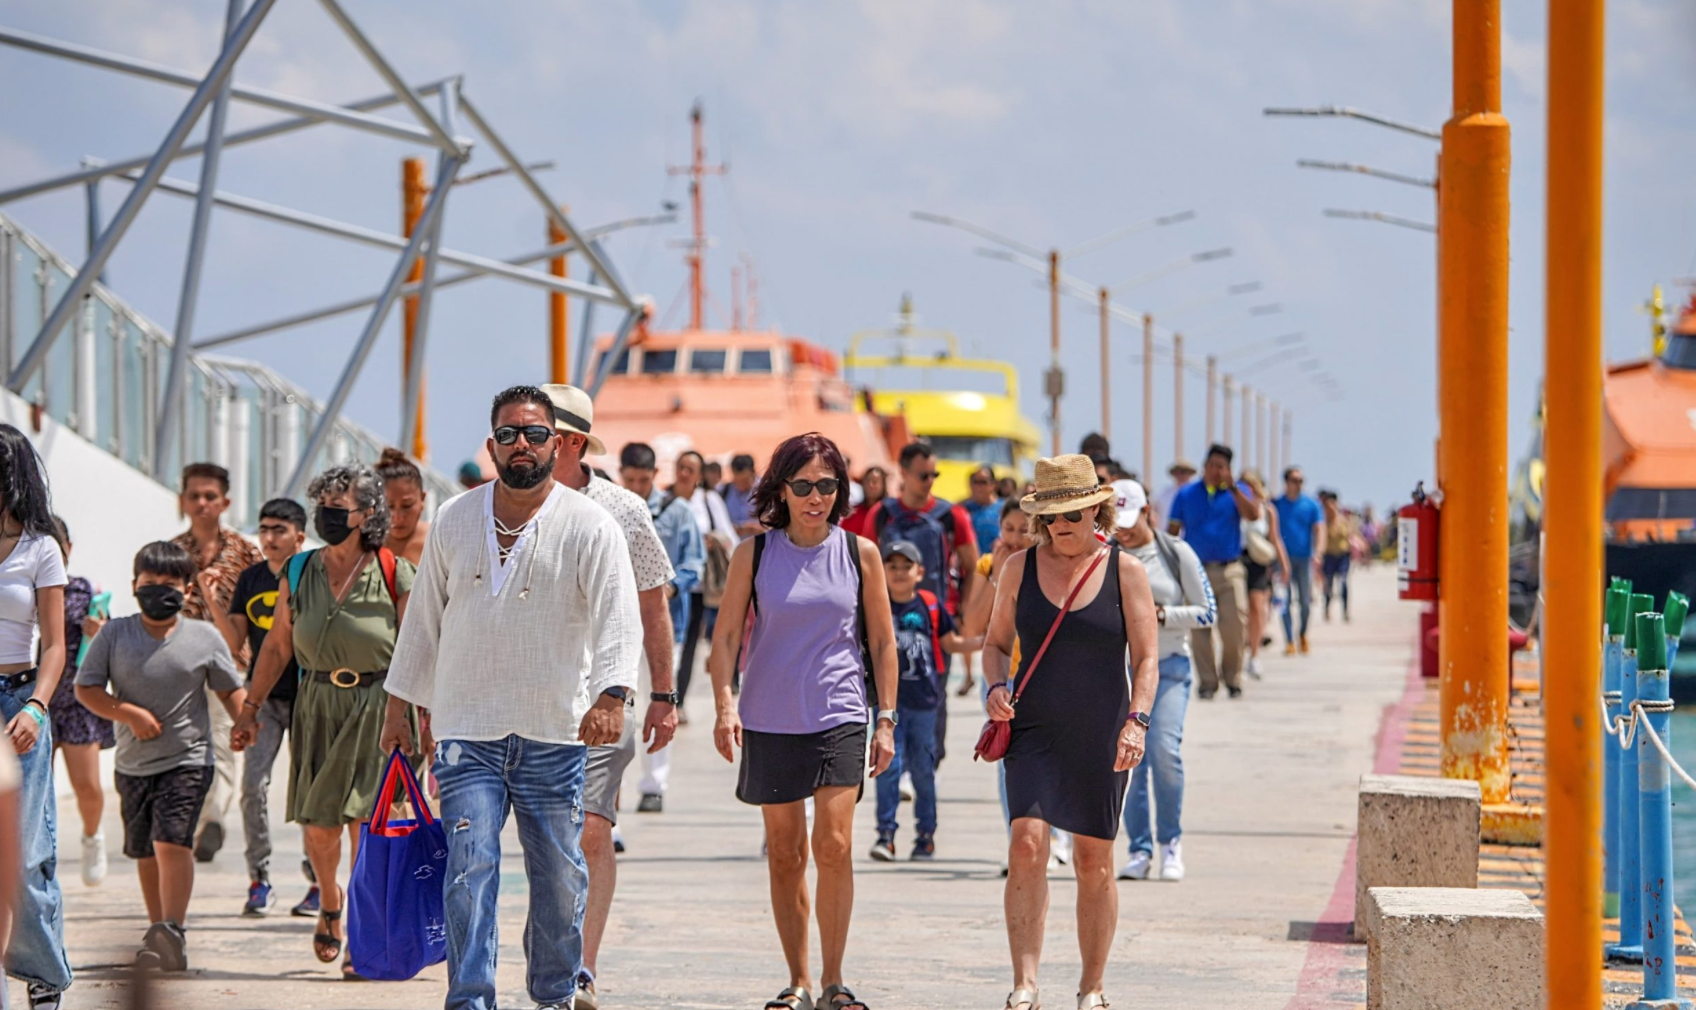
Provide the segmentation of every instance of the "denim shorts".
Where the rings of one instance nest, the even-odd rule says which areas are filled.
[[[124,826],[124,856],[133,859],[153,858],[155,841],[191,848],[200,811],[212,784],[214,769],[210,766],[191,766],[171,769],[154,775],[132,776],[119,772],[115,774],[115,785],[120,797],[121,816]]]

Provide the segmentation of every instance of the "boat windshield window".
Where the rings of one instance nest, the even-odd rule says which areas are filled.
[[[1696,488],[1680,488],[1666,489],[1622,487],[1615,491],[1606,504],[1605,517],[1608,522],[1631,520],[1671,520],[1696,518]]]
[[[998,371],[939,366],[890,365],[879,367],[850,367],[847,378],[855,385],[879,391],[956,392],[973,392],[988,396],[1008,396],[1006,377]]]
[[[925,441],[931,446],[934,456],[940,459],[958,462],[981,463],[1011,467],[1014,463],[1013,442],[1007,438],[968,436],[926,436]]]
[[[614,362],[609,374],[623,375],[628,374],[630,361],[630,348],[622,350]],[[597,371],[605,369],[605,361],[608,351],[603,351],[597,364]]]
[[[694,374],[721,374],[726,370],[727,352],[721,349],[695,349],[690,352],[689,371]]]
[[[1669,367],[1683,369],[1696,369],[1696,337],[1669,332],[1666,345],[1661,356],[1662,362]]]
[[[773,358],[771,349],[763,349],[745,348],[740,350],[738,360],[738,372],[742,374],[770,374],[773,370]]]
[[[661,375],[674,373],[677,367],[678,353],[677,349],[661,350],[650,349],[644,351],[642,358],[641,369],[642,374],[651,375]]]

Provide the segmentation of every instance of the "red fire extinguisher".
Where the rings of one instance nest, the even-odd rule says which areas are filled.
[[[1398,510],[1398,586],[1400,599],[1435,601],[1438,597],[1438,541],[1439,507],[1425,492],[1421,481],[1413,492],[1413,502]]]

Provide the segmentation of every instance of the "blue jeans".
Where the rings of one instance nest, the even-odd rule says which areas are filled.
[[[449,847],[445,901],[449,987],[445,1010],[493,1010],[496,1004],[497,904],[501,863],[500,835],[509,811],[516,814],[530,896],[524,939],[529,997],[540,1004],[571,1004],[582,967],[582,931],[589,873],[580,847],[586,748],[580,745],[540,743],[513,735],[497,741],[438,741],[434,770],[440,789],[441,819],[448,833]]]
[[[1133,771],[1123,817],[1131,852],[1153,853],[1155,841],[1150,829],[1149,799],[1151,776],[1158,823],[1156,833],[1162,844],[1180,839],[1184,780],[1181,753],[1182,730],[1190,694],[1192,675],[1190,658],[1183,655],[1170,655],[1160,659],[1158,688],[1152,708],[1144,759]]]
[[[937,809],[935,779],[936,711],[897,707],[898,722],[894,732],[895,753],[891,765],[876,781],[877,805],[877,827],[880,834],[892,834],[896,831],[899,800],[899,781],[904,770],[911,775],[914,792],[914,813],[919,837],[933,836],[937,823]]]
[[[1298,639],[1292,626],[1292,612],[1299,601],[1299,635],[1304,638],[1308,632],[1313,594],[1312,579],[1312,557],[1302,557],[1290,556],[1290,594],[1295,598],[1287,600],[1282,613],[1282,621],[1286,643],[1293,643]]]
[[[56,836],[56,801],[52,760],[53,743],[49,723],[42,725],[36,744],[28,753],[17,756],[23,773],[17,803],[22,834],[20,852],[22,879],[5,965],[6,973],[27,982],[42,983],[58,991],[70,987],[73,975],[65,953],[63,934],[63,900],[57,877]],[[0,715],[8,724],[22,709],[33,688],[33,683],[12,691],[0,690]]]

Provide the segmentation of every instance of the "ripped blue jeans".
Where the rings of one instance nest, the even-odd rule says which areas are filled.
[[[524,935],[529,997],[541,1005],[571,1005],[582,966],[582,932],[589,875],[580,845],[586,749],[583,745],[542,743],[512,735],[496,741],[443,740],[437,743],[434,772],[440,787],[440,813],[449,841],[445,902],[449,985],[445,1010],[492,1010],[496,1006],[497,904],[501,866],[500,836],[509,811],[515,814],[529,888],[529,910]]]

